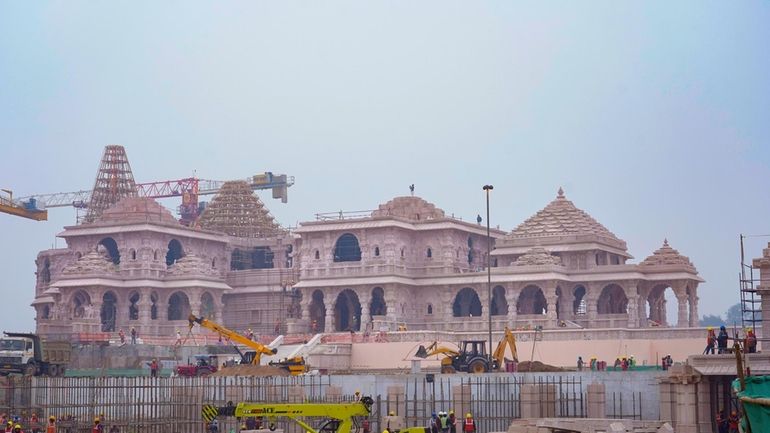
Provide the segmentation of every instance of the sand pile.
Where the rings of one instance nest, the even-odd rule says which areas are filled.
[[[289,376],[290,374],[288,371],[282,368],[271,366],[249,365],[233,365],[235,366],[226,367],[219,370],[210,376],[218,377],[239,376],[258,376],[262,377],[271,376]]]
[[[543,363],[539,361],[535,361],[530,363],[530,361],[524,361],[517,364],[517,372],[558,372],[565,371],[564,369]]]

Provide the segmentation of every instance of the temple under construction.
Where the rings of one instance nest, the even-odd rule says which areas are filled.
[[[39,334],[110,332],[134,327],[144,336],[168,336],[186,325],[189,313],[210,317],[233,329],[288,333],[356,331],[400,328],[469,331],[484,331],[490,315],[496,329],[511,326],[576,329],[609,328],[629,329],[664,326],[691,327],[698,325],[698,286],[702,281],[691,261],[664,241],[660,248],[635,265],[624,241],[572,203],[560,189],[555,199],[510,232],[492,229],[493,254],[487,258],[487,232],[481,225],[458,220],[422,198],[410,196],[392,198],[371,212],[322,214],[291,231],[281,227],[245,181],[226,182],[193,223],[183,226],[170,212],[151,198],[138,196],[126,153],[120,145],[107,147],[84,220],[60,233],[67,247],[43,251],[37,257],[37,279],[34,302]],[[672,290],[678,306],[675,318],[666,316],[666,290]],[[491,265],[491,299],[487,296],[487,264]]]

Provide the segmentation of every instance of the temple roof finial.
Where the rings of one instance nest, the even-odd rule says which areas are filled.
[[[665,247],[669,246],[667,239],[668,238],[664,238],[664,241],[663,246]]]
[[[561,199],[565,198],[564,192],[562,188],[563,187],[560,187],[557,194],[557,198]]]

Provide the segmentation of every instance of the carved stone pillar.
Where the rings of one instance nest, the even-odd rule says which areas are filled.
[[[549,282],[543,288],[544,295],[546,299],[547,305],[546,318],[547,316],[547,326],[552,327],[558,327],[557,318],[557,311],[556,304],[558,298],[556,294],[556,284]]]
[[[324,332],[329,333],[334,332],[334,323],[333,308],[327,308],[326,312],[325,321]]]
[[[434,314],[438,314],[441,319],[440,320],[448,324],[451,324],[453,317],[453,311],[454,289],[450,286],[445,286],[441,288],[440,297],[440,305],[434,305]]]
[[[689,327],[699,327],[699,320],[698,303],[699,299],[695,286],[690,288],[690,294],[688,298],[689,304]]]
[[[371,296],[369,290],[363,290],[358,292],[359,300],[361,307],[360,330],[364,331],[371,321],[370,308]]]
[[[302,322],[309,325],[311,320],[310,317],[310,306],[312,302],[312,293],[305,291],[302,295],[302,297],[300,301],[301,317]]]
[[[518,285],[516,286],[512,286],[506,290],[506,299],[508,306],[507,320],[509,324],[512,328],[516,328],[517,314],[517,307],[518,297],[521,289]]]
[[[678,309],[678,313],[677,328],[683,328],[688,327],[689,323],[688,311],[687,310],[688,298],[685,294],[684,296],[677,295]]]
[[[584,298],[586,302],[586,313],[588,320],[588,327],[595,327],[595,323],[598,317],[597,303],[600,294],[600,290],[602,289],[601,285],[593,284],[585,284],[586,292]]]
[[[628,300],[627,309],[627,315],[628,319],[627,324],[627,328],[635,328],[639,327],[638,308],[639,297],[638,293],[637,284],[635,281],[628,281],[623,288]]]

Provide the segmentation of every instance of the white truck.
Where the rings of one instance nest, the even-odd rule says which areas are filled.
[[[37,376],[41,375],[52,376],[64,376],[66,365],[70,362],[72,350],[70,342],[64,341],[42,341],[38,335],[30,333],[20,333],[4,332],[5,336],[0,339],[0,375],[7,375],[11,373],[20,373],[26,376]]]

